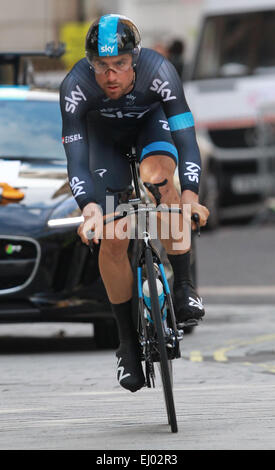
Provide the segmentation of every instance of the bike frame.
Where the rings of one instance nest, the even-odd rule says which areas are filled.
[[[143,349],[146,373],[146,383],[147,387],[155,386],[154,363],[159,361],[168,419],[172,432],[177,432],[177,423],[172,388],[172,372],[171,359],[180,357],[179,341],[183,339],[183,330],[178,330],[176,320],[170,288],[160,256],[154,248],[149,230],[149,213],[156,212],[182,213],[180,208],[160,207],[160,201],[161,197],[158,187],[166,184],[167,180],[155,185],[143,183],[155,198],[158,207],[140,207],[142,202],[138,176],[138,166],[134,147],[126,156],[130,163],[136,198],[128,199],[133,190],[132,186],[125,189],[117,191],[107,188],[108,192],[119,195],[119,202],[133,204],[129,212],[122,209],[120,213],[104,220],[104,224],[115,221],[134,214],[136,216],[141,212],[147,216],[139,218],[138,231],[142,238],[135,236],[136,247],[134,257],[134,267],[136,278],[138,302],[136,325],[140,338],[140,344]],[[149,282],[149,289],[152,302],[152,318],[154,325],[152,333],[144,314],[145,306],[143,291],[142,273],[144,265],[148,271],[147,275]],[[165,301],[169,314],[170,325],[163,318],[159,302],[156,281],[160,276],[163,287]],[[87,232],[87,238],[92,240],[93,232]],[[172,356],[168,355],[168,349],[172,351]],[[157,358],[152,357],[154,352]]]

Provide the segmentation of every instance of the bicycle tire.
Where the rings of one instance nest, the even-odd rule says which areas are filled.
[[[175,434],[178,430],[174,400],[171,376],[164,335],[158,296],[156,281],[156,275],[151,248],[146,246],[145,253],[145,262],[150,294],[152,315],[159,349],[160,361],[161,377],[165,400],[168,422],[170,424],[171,430]]]

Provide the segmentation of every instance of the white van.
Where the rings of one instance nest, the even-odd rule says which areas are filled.
[[[208,153],[206,173],[217,190],[220,219],[253,215],[264,199],[275,194],[275,39],[275,0],[212,0],[205,2],[200,32],[191,71],[190,79],[184,86],[188,102],[193,112],[199,139],[207,143]]]

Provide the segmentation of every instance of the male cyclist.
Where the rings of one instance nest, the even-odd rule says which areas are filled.
[[[88,244],[87,230],[97,230],[102,220],[102,210],[105,217],[107,213],[106,200],[107,188],[120,189],[132,183],[129,163],[125,157],[125,148],[135,145],[140,165],[141,180],[154,184],[168,181],[160,189],[162,203],[170,204],[177,203],[191,204],[191,211],[199,214],[201,226],[206,224],[209,213],[206,207],[199,204],[198,198],[200,171],[200,155],[196,140],[193,118],[185,98],[181,81],[173,65],[161,55],[150,49],[141,48],[139,32],[131,20],[123,16],[110,14],[101,17],[91,25],[86,38],[86,57],[76,63],[61,85],[60,100],[63,123],[63,141],[68,163],[68,172],[71,189],[85,219],[77,231],[84,243]],[[112,239],[105,237],[103,232],[99,254],[99,269],[118,325],[120,344],[117,354],[118,362],[118,380],[122,386],[134,392],[142,387],[145,381],[139,355],[139,349],[136,332],[132,323],[131,308],[133,277],[127,253],[129,241],[116,236]],[[174,273],[174,300],[178,325],[189,319],[200,319],[204,314],[204,308],[192,285],[190,269],[190,249],[174,251],[172,235],[169,240],[163,241]],[[181,188],[180,197],[174,185],[173,177],[177,164]],[[99,242],[100,234],[93,241]]]

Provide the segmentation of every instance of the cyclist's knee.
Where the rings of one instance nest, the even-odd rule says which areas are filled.
[[[169,157],[160,155],[151,156],[142,161],[140,168],[140,174],[143,181],[148,182],[152,184],[160,183],[166,179],[167,179],[167,185],[170,185],[172,182],[175,169],[175,164],[173,160]]]

